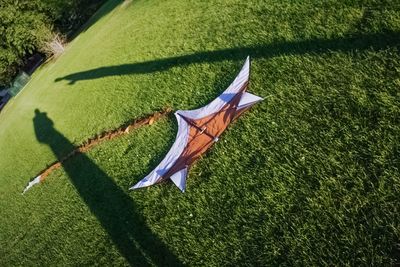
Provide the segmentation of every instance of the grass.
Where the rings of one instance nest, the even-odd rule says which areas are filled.
[[[109,0],[70,45],[64,55],[37,71],[27,87],[5,107],[0,116],[0,266],[105,265],[204,265],[391,265],[399,261],[400,137],[400,6],[394,1],[209,1],[134,1],[122,4]],[[186,193],[182,194],[170,183],[132,192],[126,190],[155,167],[168,150],[175,137],[177,123],[170,117],[99,146],[87,153],[71,160],[24,196],[19,195],[26,183],[45,167],[88,138],[129,121],[169,106],[175,109],[192,109],[204,105],[221,93],[236,75],[248,53],[253,59],[250,91],[266,99],[233,124],[214,147],[190,169]],[[48,114],[34,121],[35,108]]]

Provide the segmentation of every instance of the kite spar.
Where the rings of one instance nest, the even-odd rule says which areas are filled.
[[[255,104],[263,100],[262,98],[246,92],[249,83],[250,67],[250,60],[248,56],[240,72],[232,83],[220,96],[204,107],[194,110],[179,110],[174,113],[178,123],[178,132],[174,143],[165,157],[155,169],[130,189],[135,189],[150,186],[170,179],[184,193],[186,186],[186,178],[188,170],[192,163],[208,150],[225,130],[230,123]]]

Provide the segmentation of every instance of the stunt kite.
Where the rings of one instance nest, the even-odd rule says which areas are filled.
[[[218,141],[219,136],[224,132],[228,125],[253,105],[263,100],[262,98],[246,92],[249,83],[250,65],[249,56],[246,60],[238,75],[232,83],[220,96],[204,107],[194,110],[179,110],[174,113],[178,123],[178,132],[174,143],[165,157],[155,169],[130,189],[135,189],[149,186],[171,179],[174,184],[184,193],[186,186],[186,178],[190,165],[210,148],[214,143]]]

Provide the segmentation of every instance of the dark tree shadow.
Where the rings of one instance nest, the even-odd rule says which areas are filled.
[[[76,158],[69,160],[63,163],[63,167],[77,191],[85,203],[96,217],[115,245],[130,265],[141,266],[146,266],[154,264],[158,266],[180,266],[184,265],[178,259],[148,227],[133,201],[112,179],[84,154],[79,154]],[[74,146],[70,141],[54,128],[52,120],[47,117],[47,114],[36,109],[33,121],[35,133],[38,141],[48,145],[59,159],[67,152],[73,151]]]
[[[176,66],[183,66],[196,63],[215,62],[226,60],[244,60],[248,54],[253,58],[270,58],[282,55],[288,55],[312,53],[323,53],[331,51],[340,51],[347,52],[357,50],[373,49],[378,50],[393,46],[400,46],[400,33],[396,32],[383,32],[385,33],[358,35],[333,39],[320,39],[292,42],[286,42],[248,47],[244,47],[230,48],[221,50],[200,52],[192,54],[143,62],[103,67],[75,73],[71,74],[55,79],[56,82],[64,80],[68,80],[70,85],[78,81],[95,79],[103,77],[118,75],[142,74],[160,71],[165,71]]]
[[[123,0],[99,0],[103,2],[99,9],[91,16],[89,20],[80,27],[77,31],[72,34],[69,38],[71,40],[77,37],[81,33],[86,31],[93,25],[103,17],[110,13],[110,12],[123,2]]]

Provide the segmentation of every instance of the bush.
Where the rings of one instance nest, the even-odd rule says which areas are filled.
[[[23,0],[19,1],[9,0],[0,0],[0,86],[7,86],[16,74],[23,63],[23,59],[37,51],[43,51],[48,55],[53,54],[57,54],[63,50],[63,46],[65,42],[64,34],[69,34],[78,29],[94,12],[105,0],[91,0],[87,1],[79,0]]]

